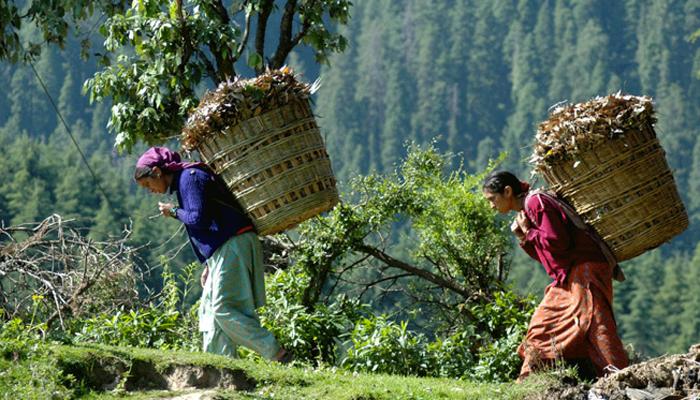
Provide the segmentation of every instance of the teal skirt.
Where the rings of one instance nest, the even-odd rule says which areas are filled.
[[[207,261],[209,273],[204,286],[199,311],[199,329],[203,334],[203,351],[237,358],[237,346],[241,345],[257,352],[267,359],[271,359],[276,355],[280,348],[272,333],[261,326],[256,309],[265,304],[264,272],[262,247],[257,235],[251,231],[231,238],[218,249]]]

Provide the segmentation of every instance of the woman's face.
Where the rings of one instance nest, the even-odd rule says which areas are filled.
[[[492,209],[496,210],[500,213],[507,213],[512,210],[512,189],[510,186],[506,186],[503,193],[495,193],[490,191],[486,189],[483,190],[483,194],[486,199],[489,203]]]
[[[144,177],[136,181],[141,186],[149,190],[150,192],[160,194],[165,194],[167,191],[169,186],[169,182],[165,174],[157,167],[153,167],[151,176]]]

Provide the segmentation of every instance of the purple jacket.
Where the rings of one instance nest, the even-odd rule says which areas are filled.
[[[184,223],[195,254],[200,262],[204,263],[222,245],[233,236],[253,229],[252,223],[247,216],[231,205],[232,196],[214,177],[211,173],[196,167],[175,172],[170,188],[170,193],[176,192],[179,205],[176,213],[177,219]]]
[[[532,225],[525,238],[520,245],[533,259],[539,261],[544,267],[547,273],[554,281],[557,286],[563,284],[571,268],[583,262],[597,262],[606,263],[607,259],[596,242],[583,230],[577,229],[554,199],[544,195],[535,194],[527,197],[525,207],[526,214]]]

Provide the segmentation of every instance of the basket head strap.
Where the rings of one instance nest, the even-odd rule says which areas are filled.
[[[558,196],[554,191],[547,190],[541,189],[532,190],[526,195],[525,204],[527,208],[528,199],[532,196],[544,196],[552,200],[557,204],[567,217],[577,229],[582,230],[598,245],[602,253],[610,266],[615,268],[614,273],[616,280],[621,281],[625,279],[621,270],[613,253],[605,242],[592,227],[585,222],[572,206]]]

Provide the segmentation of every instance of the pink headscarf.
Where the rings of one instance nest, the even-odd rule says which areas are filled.
[[[136,168],[148,167],[152,168],[157,167],[168,172],[176,172],[185,169],[195,167],[207,167],[205,163],[201,162],[181,162],[181,158],[179,154],[164,147],[151,147],[139,158],[136,164]]]

